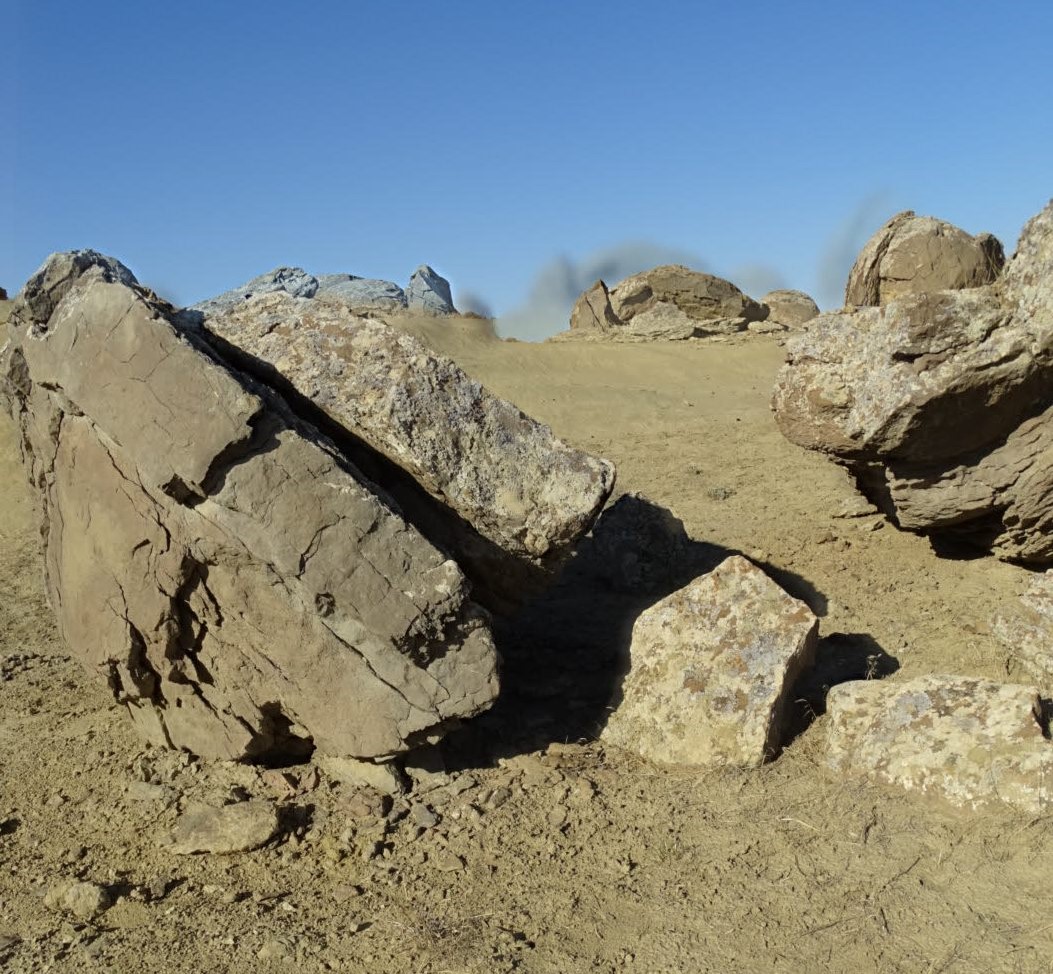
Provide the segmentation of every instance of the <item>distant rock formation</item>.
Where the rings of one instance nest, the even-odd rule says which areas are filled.
[[[760,321],[767,317],[768,309],[745,295],[729,281],[679,265],[665,265],[627,278],[611,289],[601,280],[580,296],[572,312],[569,332],[555,337],[561,340],[574,339],[623,341],[678,340],[743,332],[751,322]]]
[[[812,298],[802,291],[790,289],[780,289],[769,292],[760,299],[760,303],[768,307],[769,313],[764,323],[775,323],[788,330],[798,328],[818,316],[820,312],[818,306]]]
[[[849,274],[845,295],[845,306],[877,306],[906,295],[976,287],[994,282],[1006,262],[1002,245],[992,234],[984,233],[974,237],[957,227],[932,217],[915,215],[913,211],[904,211],[893,217],[871,237],[861,252]]]
[[[451,295],[450,284],[427,265],[421,265],[413,274],[406,290],[389,281],[365,278],[343,273],[312,276],[301,268],[281,267],[252,279],[241,286],[192,306],[193,310],[209,315],[224,313],[234,309],[252,297],[281,291],[297,298],[318,298],[338,303],[355,312],[395,312],[408,309],[436,315],[456,314]]]
[[[1016,253],[997,283],[974,288],[905,294],[881,306],[821,315],[788,344],[788,359],[777,380],[773,404],[779,429],[794,443],[829,455],[850,469],[864,493],[900,527],[978,545],[1006,559],[1035,564],[1053,563],[1053,202],[1025,225]],[[931,278],[896,272],[915,289]],[[884,299],[880,287],[862,296],[870,300]],[[945,232],[938,239],[958,239]]]
[[[56,254],[30,279],[12,309],[7,340],[0,347],[0,399],[21,430],[22,459],[41,511],[48,593],[62,634],[74,655],[103,678],[148,741],[212,757],[260,759],[317,750],[336,756],[380,761],[442,735],[447,727],[488,707],[497,693],[496,659],[488,615],[474,603],[469,580],[451,553],[454,543],[470,537],[504,568],[522,564],[539,576],[555,567],[600,510],[613,484],[614,467],[562,444],[548,431],[406,335],[317,300],[292,296],[276,283],[304,287],[302,275],[277,275],[254,297],[240,296],[223,316],[177,311],[140,286],[124,265],[97,253]]]
[[[6,289],[0,286],[0,301],[8,301],[8,295]]]

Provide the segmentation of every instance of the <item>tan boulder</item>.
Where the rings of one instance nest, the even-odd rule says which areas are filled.
[[[864,247],[849,274],[845,296],[845,306],[883,305],[903,295],[976,287],[993,282],[1001,271],[1006,259],[1001,243],[990,234],[984,233],[974,237],[949,223],[927,216],[917,217],[913,211],[904,211],[894,216],[874,234]]]
[[[828,694],[828,764],[837,772],[858,775],[944,799],[953,804],[971,808],[1004,803],[1035,813],[1045,810],[1053,794],[1053,747],[1043,734],[1040,697],[1033,687],[999,684],[969,677],[930,675],[907,681],[854,681],[833,687]]]
[[[585,331],[608,332],[624,324],[613,311],[607,286],[603,280],[599,280],[580,295],[573,308],[570,319],[570,329],[576,331]]]
[[[603,739],[658,763],[757,766],[774,756],[783,744],[793,683],[815,658],[818,621],[805,604],[792,598],[753,564],[741,556],[731,556],[710,572],[643,612],[633,627],[630,670],[623,685],[623,696],[603,733]]]
[[[765,321],[781,325],[788,329],[797,328],[819,315],[819,308],[813,299],[802,291],[790,289],[780,289],[769,292],[760,299],[760,303],[768,307],[769,313]]]

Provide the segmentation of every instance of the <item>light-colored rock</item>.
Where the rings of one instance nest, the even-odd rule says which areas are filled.
[[[794,443],[826,453],[848,467],[870,499],[903,528],[960,539],[987,548],[1001,557],[1041,565],[1053,560],[1053,211],[1053,209],[1053,204],[1026,225],[1017,252],[997,286],[906,295],[884,306],[821,315],[787,343],[787,364],[779,374],[773,402],[779,428]]]
[[[816,650],[818,621],[805,604],[789,596],[752,563],[740,556],[731,556],[714,570],[640,614],[632,631],[631,667],[623,687],[623,697],[603,733],[604,740],[659,763],[756,766],[776,755],[783,742],[792,686],[801,672],[812,664]]]
[[[278,292],[287,293],[296,297],[311,298],[319,290],[319,280],[301,268],[280,267],[258,276],[238,287],[192,306],[196,310],[209,314],[235,307],[254,296]]]
[[[323,413],[334,425],[333,436],[349,436],[370,449],[354,455],[354,462],[371,474],[378,457],[411,477],[408,487],[395,476],[384,476],[384,485],[418,526],[455,557],[472,577],[478,598],[494,604],[528,590],[528,577],[558,565],[595,519],[614,485],[614,465],[563,444],[549,429],[489,392],[448,359],[430,351],[416,338],[379,320],[361,318],[338,306],[274,294],[243,304],[231,312],[206,319],[204,335],[220,338],[226,354],[248,353],[239,360],[245,369],[257,369],[262,361],[271,371],[267,377]]]
[[[1018,604],[1006,607],[993,621],[993,632],[1006,646],[1014,660],[1022,664],[1042,686],[1048,688],[1053,682],[1053,571],[1033,574]]]
[[[759,301],[770,309],[766,322],[777,323],[789,329],[798,328],[814,318],[821,312],[812,297],[801,291],[792,289],[779,289],[766,293]]]
[[[181,855],[205,853],[216,854],[231,854],[255,850],[270,841],[278,832],[279,822],[276,807],[268,801],[252,800],[221,806],[196,805],[188,808],[178,819],[165,846],[171,852]]]
[[[89,921],[102,914],[113,905],[113,899],[108,890],[92,882],[64,881],[50,887],[45,896],[45,904],[49,909],[66,911],[83,921]]]
[[[570,330],[575,331],[607,333],[624,324],[613,311],[607,286],[604,281],[598,280],[588,289],[581,294],[575,304],[570,317]]]
[[[349,274],[327,274],[318,277],[318,295],[323,299],[336,301],[355,311],[362,312],[376,311],[380,312],[401,310],[407,308],[407,296],[399,286],[389,281],[356,277]]]
[[[1034,688],[958,676],[929,675],[908,681],[855,681],[832,687],[827,698],[828,722],[828,763],[839,773],[855,774],[942,798],[956,805],[973,808],[1004,802],[1034,813],[1045,810],[1053,794],[1053,745],[1043,736],[1039,695]]]
[[[295,417],[277,394],[237,372],[180,325],[172,310],[133,287],[109,281],[107,269],[95,267],[70,286],[48,320],[24,325],[8,355],[8,381],[3,387],[22,430],[23,462],[41,500],[48,591],[61,632],[73,654],[106,681],[148,741],[211,757],[240,758],[317,748],[320,753],[370,758],[390,756],[440,734],[449,721],[481,712],[497,695],[496,656],[485,615],[468,599],[469,583],[455,563],[432,544],[315,429]]]
[[[405,777],[398,767],[389,762],[379,763],[344,757],[321,755],[317,758],[318,764],[329,778],[351,788],[371,788],[383,794],[395,796],[404,793],[407,789]]]
[[[997,278],[1005,262],[1002,244],[987,232],[974,237],[949,223],[927,216],[918,217],[911,211],[904,211],[894,216],[872,236],[859,255],[849,275],[845,297],[846,306],[882,305],[904,295],[975,287],[991,283]]]
[[[414,271],[405,290],[406,302],[410,311],[421,311],[428,314],[441,315],[456,314],[457,310],[454,305],[449,282],[427,265],[422,265]]]

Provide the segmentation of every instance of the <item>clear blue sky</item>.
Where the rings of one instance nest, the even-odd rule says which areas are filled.
[[[1000,236],[1010,250],[1023,222],[1053,196],[1053,3],[822,2],[367,2],[72,2],[0,0],[6,52],[0,72],[0,283],[12,290],[53,250],[90,246],[121,258],[145,281],[182,303],[193,303],[282,263],[404,281],[424,261],[504,314],[523,303],[540,268],[560,254],[577,261],[626,242],[649,243],[694,256],[708,269],[731,276],[751,266],[831,303],[819,275],[838,239],[855,247],[893,211],[910,208]]]

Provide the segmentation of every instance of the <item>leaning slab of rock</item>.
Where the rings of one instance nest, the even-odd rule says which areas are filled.
[[[794,443],[828,454],[848,468],[869,498],[902,528],[962,541],[991,550],[1002,558],[1037,564],[1053,562],[1053,204],[1026,225],[1017,252],[999,284],[965,290],[906,295],[885,305],[820,316],[787,344],[788,360],[778,377],[773,403],[779,428]]]
[[[777,754],[784,740],[793,683],[815,659],[818,621],[805,604],[792,598],[753,564],[741,556],[732,556],[711,572],[643,612],[633,627],[630,670],[623,687],[623,697],[603,733],[604,739],[655,762],[680,764],[757,766]]]
[[[569,327],[572,331],[592,333],[607,333],[625,324],[614,312],[611,304],[609,291],[604,281],[599,280],[580,295],[572,310]]]
[[[345,308],[274,293],[205,320],[206,334],[221,340],[226,354],[244,356],[238,361],[308,403],[332,423],[331,435],[349,437],[367,446],[374,456],[358,455],[355,462],[369,466],[379,458],[411,481],[400,483],[398,476],[384,476],[385,485],[416,522],[470,571],[481,595],[522,585],[514,566],[545,572],[559,563],[597,517],[614,485],[614,466],[560,442],[549,429],[490,393],[447,358],[432,352],[415,338],[378,320],[357,317]]]
[[[1009,651],[1015,661],[1019,662],[1044,686],[1048,687],[1053,679],[1053,572],[1035,573],[1018,604],[1006,607],[994,620],[993,631]]]
[[[870,238],[857,259],[849,275],[845,297],[846,306],[883,305],[903,295],[975,287],[991,283],[997,278],[1005,262],[1003,246],[992,234],[984,233],[974,237],[957,227],[932,217],[918,216],[912,211],[905,211],[893,217]]]
[[[973,808],[1004,802],[1035,813],[1044,810],[1053,796],[1053,745],[1044,737],[1039,696],[1034,688],[964,677],[932,675],[904,682],[856,681],[832,687],[826,700],[829,718],[828,761],[833,769],[940,797],[956,805]]]
[[[428,541],[380,489],[310,423],[297,417],[281,397],[211,351],[171,308],[137,287],[113,280],[113,269],[100,261],[60,288],[54,266],[32,280],[15,306],[16,329],[0,357],[6,368],[2,390],[21,427],[23,462],[41,501],[47,587],[60,630],[74,655],[104,679],[148,741],[210,757],[239,758],[300,753],[314,745],[322,753],[374,759],[388,757],[439,735],[452,722],[484,710],[496,696],[495,653],[485,614],[469,599],[469,583],[454,561]],[[65,292],[47,319],[34,317],[61,291]]]
[[[166,844],[168,850],[180,855],[209,854],[232,854],[257,849],[272,839],[278,831],[279,825],[277,810],[269,801],[251,800],[217,807],[202,805],[191,807],[180,816]]]
[[[214,313],[234,307],[257,295],[278,292],[288,293],[294,296],[308,298],[313,296],[319,290],[319,280],[301,268],[279,267],[267,273],[257,276],[239,287],[194,305],[192,309],[208,313]]]
[[[401,288],[392,282],[376,279],[361,278],[348,274],[328,274],[319,276],[318,295],[325,299],[337,301],[351,309],[360,312],[379,311],[397,311],[407,308],[407,296]],[[298,295],[306,297],[310,295]]]
[[[765,323],[770,322],[780,325],[787,329],[798,328],[819,315],[819,308],[813,299],[802,291],[791,289],[779,289],[767,293],[759,301],[770,309]]]
[[[456,313],[449,282],[427,265],[422,265],[414,271],[405,290],[406,299],[409,310],[422,312],[435,315],[447,315]]]

